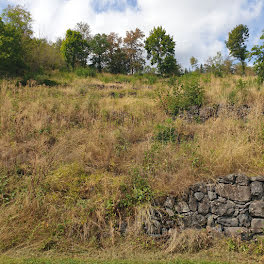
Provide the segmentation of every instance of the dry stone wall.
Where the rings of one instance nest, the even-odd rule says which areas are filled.
[[[188,191],[181,197],[174,197],[170,196],[155,201],[150,212],[150,220],[145,222],[144,227],[146,233],[153,236],[160,236],[168,234],[172,230],[176,228],[183,229],[192,228],[196,229],[209,228],[228,235],[240,235],[245,239],[251,239],[254,235],[263,233],[264,229],[264,176],[253,177],[251,178],[241,174],[233,174],[223,178],[219,178],[215,183],[199,183],[190,187]]]

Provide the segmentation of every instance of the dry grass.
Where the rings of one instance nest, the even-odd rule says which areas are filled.
[[[0,87],[0,248],[4,250],[9,248],[25,246],[30,243],[47,244],[51,239],[56,246],[65,238],[99,247],[114,244],[121,239],[119,231],[124,219],[133,219],[135,206],[149,201],[150,196],[165,193],[181,194],[189,185],[198,181],[214,179],[225,174],[236,172],[243,172],[251,175],[262,174],[264,166],[263,152],[264,142],[263,110],[264,88],[257,85],[253,77],[245,77],[239,85],[239,77],[233,76],[221,79],[202,75],[201,80],[206,92],[206,105],[218,104],[227,105],[232,99],[236,106],[246,104],[250,106],[250,113],[245,119],[240,119],[230,111],[223,111],[219,117],[210,119],[204,123],[190,122],[180,118],[171,119],[162,109],[156,94],[156,88],[165,87],[164,81],[158,81],[156,85],[142,84],[140,80],[123,83],[107,82],[113,77],[103,74],[100,79],[80,79],[71,77],[68,84],[55,87],[35,86],[17,87],[13,81],[2,81]],[[155,139],[158,124],[167,124],[169,118],[178,135],[192,135],[181,141],[162,143]]]

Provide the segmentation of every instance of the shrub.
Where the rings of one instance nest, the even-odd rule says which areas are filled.
[[[91,77],[96,77],[96,70],[93,68],[80,68],[82,67],[78,68],[75,70],[75,74],[80,77],[86,77],[84,78]]]
[[[204,88],[200,86],[199,79],[195,77],[190,77],[192,78],[186,79],[180,78],[170,90],[163,91],[158,94],[160,101],[161,105],[167,114],[174,116],[178,115],[180,111],[185,110],[189,110],[191,106],[196,106],[201,107],[204,102],[205,97],[205,93]]]
[[[176,131],[175,127],[174,127],[170,125],[164,125],[158,124],[156,128],[155,139],[156,140],[162,143],[175,142],[176,140]]]

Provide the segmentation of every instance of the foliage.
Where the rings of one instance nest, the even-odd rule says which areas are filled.
[[[107,39],[107,35],[105,34],[96,34],[90,42],[91,49],[92,55],[91,59],[92,63],[93,66],[96,67],[99,72],[102,72],[103,67],[105,66],[108,60],[107,54],[108,48],[109,50],[110,45]]]
[[[70,30],[67,30],[65,39],[62,41],[61,50],[62,53],[68,66],[74,69],[75,69],[76,65],[85,66],[87,61],[88,53],[89,55],[88,42],[84,40],[80,32],[75,31],[68,29]]]
[[[142,71],[145,61],[143,58],[143,50],[144,44],[142,41],[145,35],[144,34],[139,28],[137,28],[133,31],[128,31],[126,32],[126,36],[124,39],[124,48],[129,61],[129,69],[131,74],[133,74],[137,72]]]
[[[204,88],[200,86],[198,77],[190,77],[186,79],[182,78],[177,80],[177,81],[170,90],[161,91],[158,95],[160,100],[160,104],[167,114],[175,116],[179,114],[180,111],[190,109],[191,106],[201,107],[205,99],[205,93]]]
[[[239,60],[242,64],[243,74],[245,73],[245,61],[247,57],[247,50],[246,41],[248,40],[249,36],[249,31],[247,26],[242,24],[241,24],[237,26],[229,33],[228,41],[227,39],[226,44],[226,46],[229,50],[231,55]]]
[[[77,76],[82,77],[86,77],[84,78],[91,77],[96,77],[96,70],[94,68],[90,67],[85,68],[81,67],[77,67],[79,68],[76,68],[75,72]]]
[[[255,45],[252,49],[250,55],[250,59],[255,58],[254,62],[254,69],[259,79],[260,83],[263,83],[264,79],[264,43],[261,44],[263,45]],[[264,40],[264,31],[262,35],[260,38],[262,40]]]
[[[198,67],[198,60],[194,57],[192,56],[190,59],[190,63],[193,70],[196,70]]]
[[[174,59],[175,51],[175,43],[170,35],[166,34],[166,30],[161,27],[156,27],[158,28],[153,27],[155,28],[150,32],[150,36],[146,39],[145,44],[145,48],[147,52],[147,59],[151,59],[151,63],[152,65],[157,64],[158,69],[161,74],[177,74],[177,72],[178,66],[175,57]]]

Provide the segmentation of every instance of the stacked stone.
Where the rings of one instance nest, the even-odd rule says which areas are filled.
[[[238,174],[233,174],[224,178],[220,178],[216,183],[210,184],[200,183],[190,187],[186,194],[181,197],[167,197],[165,201],[161,205],[160,215],[156,214],[151,217],[158,227],[152,235],[162,235],[168,233],[170,229],[178,227],[183,229],[192,228],[198,229],[203,228],[211,228],[229,235],[243,234],[252,235],[264,233],[264,176],[250,178],[244,175]],[[152,233],[147,231],[147,233]]]

